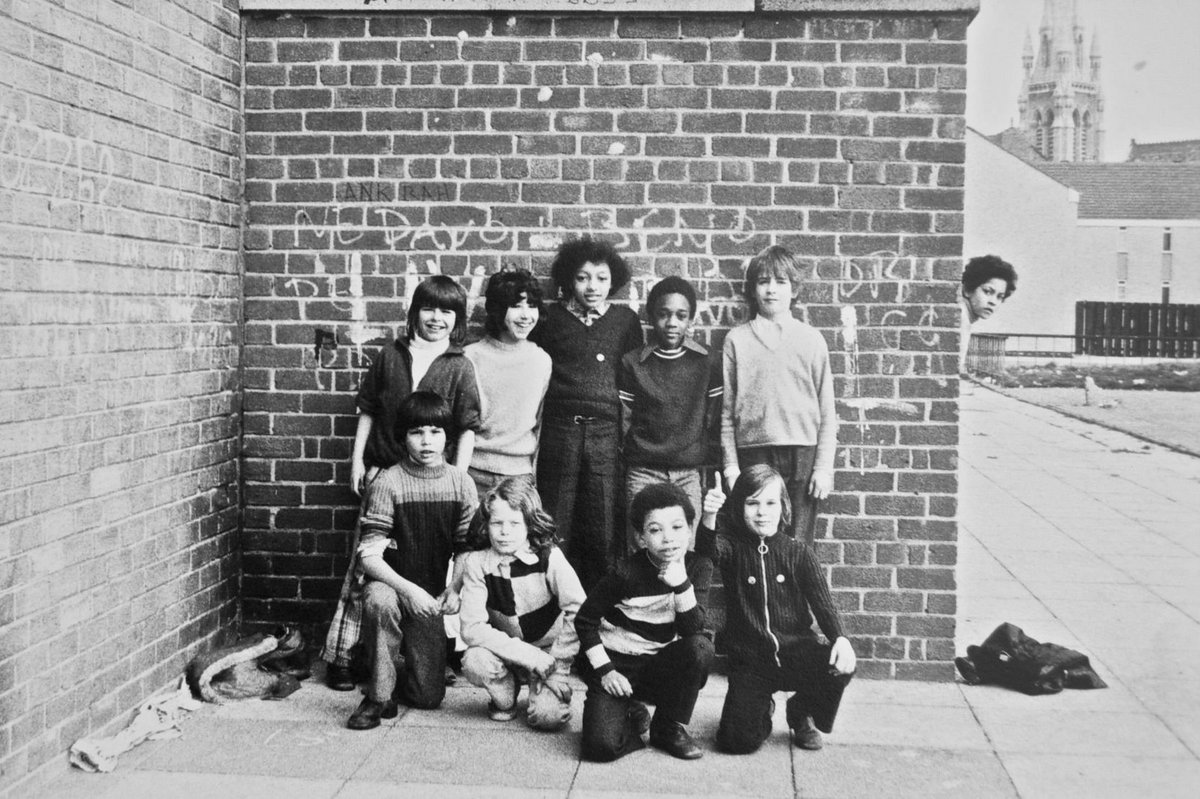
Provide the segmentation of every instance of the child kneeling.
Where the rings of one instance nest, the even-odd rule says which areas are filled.
[[[489,548],[466,554],[460,612],[461,636],[467,647],[462,660],[463,672],[471,683],[488,690],[490,716],[493,720],[508,721],[516,717],[516,698],[522,681],[529,684],[527,720],[534,729],[557,730],[569,722],[572,691],[567,679],[572,661],[580,648],[573,621],[585,597],[578,577],[558,547],[553,520],[543,510],[540,498],[528,479],[522,476],[505,478],[484,496],[476,522],[476,534]]]
[[[629,508],[641,550],[618,563],[588,596],[575,621],[584,656],[579,670],[588,687],[583,714],[582,754],[586,759],[609,762],[645,746],[641,736],[649,730],[649,744],[681,759],[696,759],[704,754],[686,731],[700,690],[705,685],[714,654],[710,636],[706,632],[704,606],[712,570],[711,561],[687,550],[695,511],[684,490],[674,484],[654,483],[640,490]],[[656,705],[653,721],[641,699]]]
[[[794,691],[787,703],[787,722],[798,748],[821,749],[821,732],[831,732],[842,694],[855,669],[856,659],[849,640],[843,635],[839,616],[813,548],[788,535],[790,506],[782,477],[771,466],[758,464],[741,471],[727,503],[719,487],[706,493],[696,550],[711,558],[722,574],[727,606],[723,635],[729,651],[728,689],[717,733],[717,746],[730,754],[755,752],[770,735],[775,691]],[[822,632],[833,644],[820,644],[811,628],[814,614]]]

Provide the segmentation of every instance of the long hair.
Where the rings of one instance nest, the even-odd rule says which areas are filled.
[[[493,338],[499,339],[505,328],[505,318],[509,309],[516,306],[522,299],[526,300],[531,308],[536,309],[540,314],[542,310],[543,293],[539,283],[528,270],[518,269],[498,272],[490,277],[485,292],[485,332]]]
[[[467,331],[467,292],[452,278],[442,275],[434,275],[421,282],[415,289],[407,314],[407,337],[410,341],[417,336],[417,328],[419,311],[425,308],[436,308],[455,312],[455,325],[449,337],[451,344],[461,346],[466,339]]]
[[[541,557],[559,543],[556,526],[553,520],[543,507],[539,494],[528,478],[520,477],[507,477],[484,495],[471,527],[470,544],[474,549],[487,549],[490,545],[487,528],[492,515],[492,504],[498,500],[503,501],[522,515],[526,525],[530,548]]]
[[[783,478],[773,467],[765,464],[755,464],[743,470],[735,483],[721,512],[721,528],[731,532],[736,531],[739,535],[748,533],[744,519],[744,507],[747,500],[774,482],[778,482],[780,487],[781,509],[780,530],[790,529],[791,519],[791,505]]]
[[[756,297],[756,289],[758,281],[763,275],[787,279],[791,286],[792,301],[797,296],[802,280],[801,272],[796,256],[788,249],[780,245],[773,245],[762,250],[750,260],[746,271],[743,289],[744,297],[749,307],[751,318],[760,315]]]

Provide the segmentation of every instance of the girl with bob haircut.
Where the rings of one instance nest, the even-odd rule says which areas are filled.
[[[558,546],[554,522],[543,509],[537,492],[526,479],[505,478],[485,495],[475,519],[473,541],[479,548],[465,555],[460,610],[462,637],[467,646],[462,659],[464,673],[472,684],[485,688],[489,696],[488,717],[501,723],[517,717],[517,696],[523,683],[529,686],[526,718],[529,725],[540,730],[559,730],[569,722],[572,690],[567,678],[579,647],[573,619],[586,597],[578,578]]]
[[[485,292],[485,338],[465,348],[465,352],[474,367],[480,394],[481,418],[469,472],[481,497],[507,477],[521,477],[532,484],[541,426],[543,401],[549,385],[552,367],[550,355],[528,339],[542,317],[542,289],[532,274],[524,269],[498,272],[489,278]]]
[[[350,480],[352,491],[361,496],[379,473],[403,459],[405,428],[397,416],[402,402],[416,390],[430,391],[441,397],[450,408],[451,417],[442,425],[447,437],[447,461],[465,470],[471,461],[476,432],[480,426],[480,397],[474,369],[461,347],[466,334],[467,296],[465,290],[449,277],[438,275],[425,279],[416,287],[407,313],[405,335],[382,347],[361,379],[356,401],[359,413],[351,459]],[[358,645],[362,605],[350,588],[357,583],[360,566],[356,555],[351,560],[321,656],[328,664],[325,682],[336,690],[353,690],[356,684],[351,674],[352,649]],[[357,552],[359,534],[356,530],[350,552]]]

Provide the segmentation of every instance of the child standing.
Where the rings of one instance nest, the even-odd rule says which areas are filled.
[[[837,429],[833,382],[827,345],[819,331],[792,317],[791,306],[799,292],[801,275],[794,255],[784,247],[772,245],[751,259],[745,276],[744,295],[749,306],[751,320],[731,330],[725,339],[723,353],[724,387],[721,433],[724,474],[728,485],[733,487],[742,469],[762,462],[775,468],[784,479],[792,509],[792,525],[788,534],[812,545],[819,500],[826,499],[832,488]]]
[[[709,351],[687,335],[698,306],[694,287],[682,277],[672,275],[656,283],[647,296],[646,314],[651,325],[650,342],[643,348],[624,354],[618,374],[618,388],[627,427],[623,445],[626,497],[632,498],[645,486],[655,482],[674,483],[682,488],[695,509],[703,501],[700,468],[706,462],[710,431],[719,411],[722,389],[722,375],[719,360],[710,356]]]
[[[622,542],[613,540],[617,525],[619,413],[616,372],[621,356],[644,343],[637,314],[627,307],[610,304],[609,295],[629,282],[628,266],[610,244],[585,237],[563,243],[551,267],[551,275],[563,301],[548,308],[543,321],[530,338],[550,355],[553,366],[546,400],[537,467],[537,485],[555,521],[568,559],[588,591],[606,572]]]
[[[362,538],[356,551],[366,580],[362,588],[362,636],[370,669],[363,700],[346,723],[349,728],[361,731],[379,726],[380,719],[397,716],[397,700],[414,707],[432,709],[439,706],[445,694],[446,643],[442,614],[458,612],[457,582],[461,579],[462,562],[458,555],[466,550],[469,526],[478,504],[474,486],[466,472],[445,463],[444,456],[452,413],[443,399],[433,392],[415,391],[399,404],[395,430],[403,436],[404,459],[382,473],[368,485],[361,523]],[[446,575],[452,556],[455,560],[455,582],[447,587]],[[404,667],[401,673],[396,666],[402,656]]]
[[[856,658],[850,642],[843,634],[839,616],[815,553],[806,543],[778,533],[787,528],[790,505],[781,476],[770,465],[748,466],[734,485],[727,504],[719,486],[706,494],[696,551],[711,558],[721,572],[727,603],[724,637],[729,652],[728,687],[717,735],[718,746],[731,754],[755,752],[770,734],[775,690],[794,691],[786,706],[787,722],[798,748],[819,749],[823,746],[820,731],[830,732],[846,685],[856,668]],[[811,628],[814,614],[822,632],[832,644],[820,644]],[[717,514],[724,504],[719,534]]]
[[[351,488],[359,495],[379,472],[398,463],[404,456],[404,432],[397,428],[397,408],[416,389],[432,391],[447,401],[452,413],[446,429],[447,437],[457,444],[453,463],[465,470],[471,461],[475,432],[480,426],[480,399],[473,366],[464,355],[462,345],[466,336],[467,293],[451,278],[438,275],[424,280],[415,290],[407,315],[407,335],[383,347],[362,380],[357,397],[359,413],[351,464]],[[352,556],[321,656],[327,662],[326,683],[335,690],[353,690],[356,684],[351,672],[352,649],[358,642],[362,609],[352,588],[361,580],[361,570],[356,558]],[[359,546],[356,536],[351,552]]]
[[[490,696],[489,715],[493,720],[508,721],[515,717],[517,696],[522,682],[530,684],[526,718],[532,728],[555,731],[569,722],[572,691],[567,678],[579,645],[573,621],[585,597],[580,581],[557,545],[554,524],[543,509],[536,491],[529,480],[510,476],[486,493],[475,523],[478,536],[485,537],[490,548],[465,555],[460,615],[463,640],[468,647],[463,656],[463,671],[472,684],[485,688]]]
[[[711,576],[712,562],[687,550],[695,513],[686,494],[677,485],[653,482],[635,496],[630,510],[643,549],[618,563],[588,596],[575,621],[585,659],[580,659],[580,674],[588,688],[583,713],[582,754],[587,759],[609,762],[645,746],[641,736],[648,730],[650,744],[680,759],[696,759],[704,754],[686,730],[700,689],[705,685],[713,657],[713,644],[704,629],[706,621],[704,605]],[[641,699],[657,705],[652,721]]]
[[[500,271],[489,279],[485,293],[485,338],[465,348],[465,353],[474,366],[480,394],[481,420],[469,471],[481,496],[510,476],[520,476],[532,484],[544,400],[551,374],[551,360],[544,350],[527,340],[539,321],[542,305],[542,291],[537,281],[527,270]]]

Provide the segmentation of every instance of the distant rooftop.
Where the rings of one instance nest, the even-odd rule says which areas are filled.
[[[1159,162],[1182,163],[1200,163],[1200,139],[1193,139],[1163,142],[1140,143],[1135,140],[1131,140],[1128,162]]]
[[[1077,190],[1080,194],[1079,215],[1080,219],[1200,219],[1200,163],[1186,164],[1146,162],[1128,163],[1059,163],[1044,162],[1031,164],[1047,175]]]

